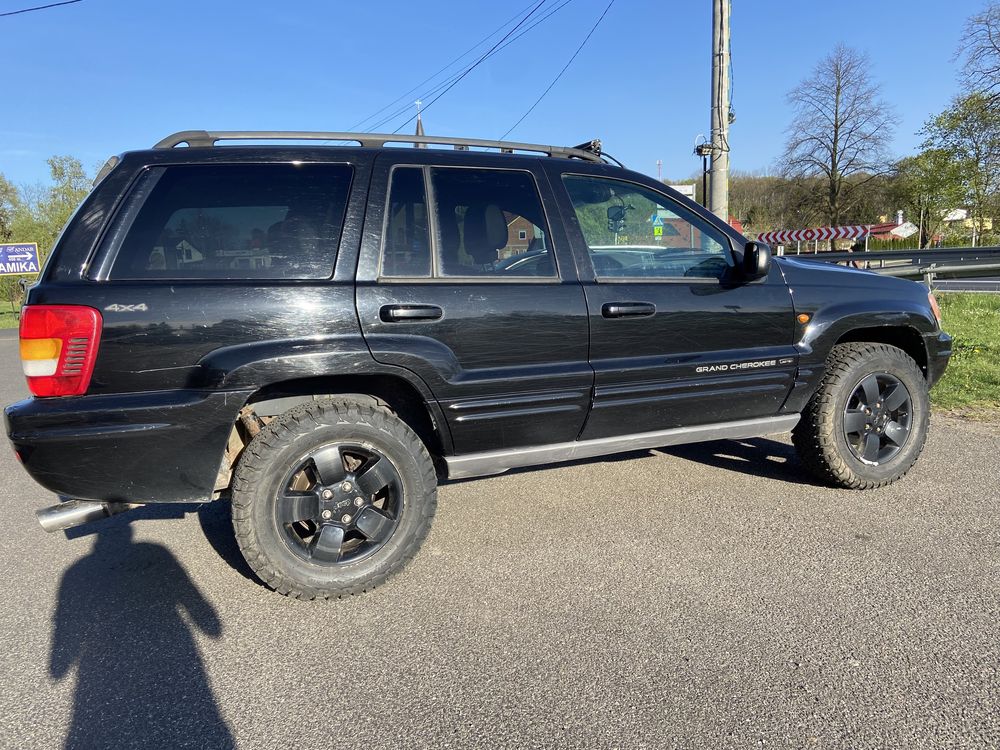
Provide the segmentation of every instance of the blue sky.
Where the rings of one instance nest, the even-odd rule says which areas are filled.
[[[48,176],[44,159],[53,154],[75,154],[92,170],[112,153],[148,146],[172,131],[192,128],[334,130],[348,128],[407,91],[528,5],[528,1],[321,2],[317,1],[208,0],[159,3],[131,0],[86,0],[66,7],[0,18],[3,94],[0,107],[0,171],[15,183],[33,183]],[[919,148],[918,131],[928,116],[944,108],[957,89],[954,55],[965,18],[982,8],[986,0],[836,0],[734,0],[732,22],[735,122],[730,135],[734,169],[766,170],[780,154],[789,114],[784,95],[840,40],[871,54],[874,75],[901,118],[892,150],[901,157]],[[709,130],[710,0],[618,0],[565,76],[509,138],[570,145],[600,136],[607,150],[633,169],[655,175],[657,158],[662,160],[664,177],[685,178],[701,166],[692,153],[695,137]],[[606,5],[608,0],[575,0],[470,74],[424,113],[427,133],[497,138],[521,116],[563,66]],[[0,13],[42,3],[31,0],[0,0]],[[380,130],[391,130],[406,118],[401,116]],[[562,0],[547,0],[538,15]]]

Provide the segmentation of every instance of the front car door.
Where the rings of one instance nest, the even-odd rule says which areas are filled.
[[[593,407],[581,438],[586,439],[771,416],[777,414],[793,383],[797,360],[791,296],[776,265],[765,278],[749,281],[738,272],[732,234],[699,208],[672,197],[656,183],[611,167],[551,168],[552,180],[581,267],[591,323],[591,361],[596,376]]]
[[[457,454],[575,440],[582,428],[589,406],[594,374],[588,362],[588,322],[586,302],[560,222],[548,218],[559,215],[538,160],[482,154],[472,167],[467,155],[418,149],[383,153],[376,159],[357,280],[357,309],[364,334],[376,360],[409,369],[424,380],[442,408]]]

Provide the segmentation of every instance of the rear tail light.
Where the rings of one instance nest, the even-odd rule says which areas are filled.
[[[97,355],[102,327],[102,318],[98,310],[86,306],[64,305],[30,305],[23,308],[20,323],[20,352],[23,370],[30,390],[37,397],[81,395],[87,392]]]

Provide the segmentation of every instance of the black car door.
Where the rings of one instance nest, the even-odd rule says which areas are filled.
[[[457,453],[575,440],[582,428],[589,404],[594,374],[588,362],[588,320],[585,300],[561,225],[548,217],[557,215],[545,175],[535,160],[483,154],[471,165],[468,155],[418,150],[382,154],[376,159],[357,280],[357,309],[364,335],[376,360],[410,369],[423,379],[443,408]]]
[[[778,268],[772,267],[766,278],[749,280],[736,271],[730,233],[699,209],[629,174],[610,167],[552,168],[552,182],[582,269],[589,264],[593,277],[583,280],[591,322],[591,363],[595,370],[594,405],[581,438],[586,439],[775,415],[793,383],[797,357],[793,344],[794,324],[791,297]]]

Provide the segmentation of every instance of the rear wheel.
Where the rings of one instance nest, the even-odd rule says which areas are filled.
[[[409,427],[384,406],[361,398],[325,401],[297,407],[271,421],[246,448],[234,473],[232,506],[235,535],[245,558],[260,578],[277,592],[301,598],[329,598],[364,592],[381,583],[404,566],[418,550],[429,529],[436,505],[436,474],[425,446]]]
[[[855,489],[868,489],[886,485],[900,479],[913,465],[923,448],[929,423],[929,399],[926,381],[913,359],[900,349],[889,345],[869,343],[849,343],[835,346],[828,357],[823,381],[804,411],[801,420],[793,431],[793,442],[802,461],[819,478],[834,485]]]

